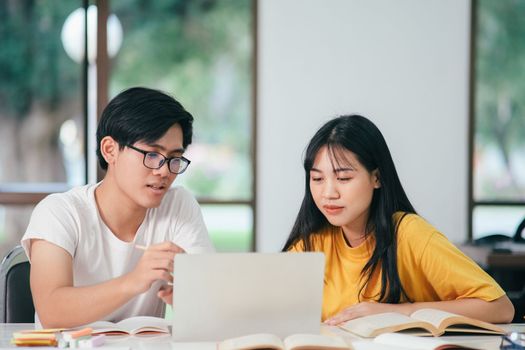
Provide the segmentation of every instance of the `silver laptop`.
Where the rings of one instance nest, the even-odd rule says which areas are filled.
[[[295,333],[320,333],[325,258],[323,253],[219,253],[217,254],[186,254],[176,255],[174,263],[173,318],[172,336],[175,341],[197,342],[202,341],[218,341],[223,339],[255,333],[272,333],[282,337]]]

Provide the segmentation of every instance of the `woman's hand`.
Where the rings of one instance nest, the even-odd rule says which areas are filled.
[[[409,304],[392,304],[372,302],[361,302],[351,306],[344,309],[337,314],[325,320],[324,323],[330,325],[337,325],[343,322],[364,316],[381,313],[390,312],[396,312],[406,314],[410,313],[408,309]]]

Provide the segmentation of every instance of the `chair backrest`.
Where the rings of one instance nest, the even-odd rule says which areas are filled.
[[[29,282],[30,264],[22,246],[15,246],[6,256],[3,260],[0,266],[0,323],[33,323],[35,311]]]

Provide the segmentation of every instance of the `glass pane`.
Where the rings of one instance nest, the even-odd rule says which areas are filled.
[[[22,237],[27,227],[34,205],[20,206],[9,205],[7,206],[0,206],[0,259],[2,259],[14,246],[19,244]]]
[[[0,1],[0,77],[0,137],[2,144],[0,151],[0,185],[5,185],[8,189],[11,184],[48,183],[78,185],[85,183],[83,135],[84,131],[84,117],[82,113],[82,101],[81,88],[82,66],[67,56],[61,37],[61,31],[68,15],[81,5],[81,1],[56,1],[38,0],[36,1]],[[80,41],[81,37],[76,36],[73,40]]]
[[[149,1],[131,0],[124,2],[113,1],[110,8],[123,25],[123,45],[113,60],[110,81],[111,97],[127,87],[138,85],[157,88],[175,96],[195,116],[194,131],[194,140],[186,155],[192,162],[187,172],[176,180],[192,190],[197,196],[224,200],[235,199],[250,199],[252,182],[250,147],[251,137],[251,95],[252,85],[251,68],[253,44],[251,38],[251,0],[226,1]]]
[[[525,217],[525,206],[521,207],[517,206],[475,206],[473,212],[473,239],[475,239],[495,234],[500,234],[512,237],[514,234],[519,224]]]
[[[480,0],[477,4],[476,52],[475,115],[474,176],[474,200],[525,200],[525,118],[525,39],[525,1],[501,0],[503,1]]]
[[[241,252],[250,251],[252,246],[253,234],[252,230],[253,224],[253,215],[251,207],[247,205],[201,205],[204,218],[206,224],[210,235],[217,251],[222,252]]]

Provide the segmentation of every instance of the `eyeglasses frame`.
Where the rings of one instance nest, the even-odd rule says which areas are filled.
[[[162,168],[167,162],[168,166],[168,170],[173,174],[180,174],[184,173],[189,166],[191,162],[190,160],[182,156],[167,157],[162,154],[162,153],[154,151],[149,151],[143,150],[134,146],[130,144],[127,144],[126,147],[127,147],[138,152],[143,154],[143,165],[147,168],[156,170]],[[163,157],[163,161],[161,163],[158,167],[151,167],[146,165],[146,158],[148,153],[154,153],[159,155]],[[187,164],[185,168],[180,172],[173,172],[170,167],[170,162],[174,159],[178,159],[187,162]]]

